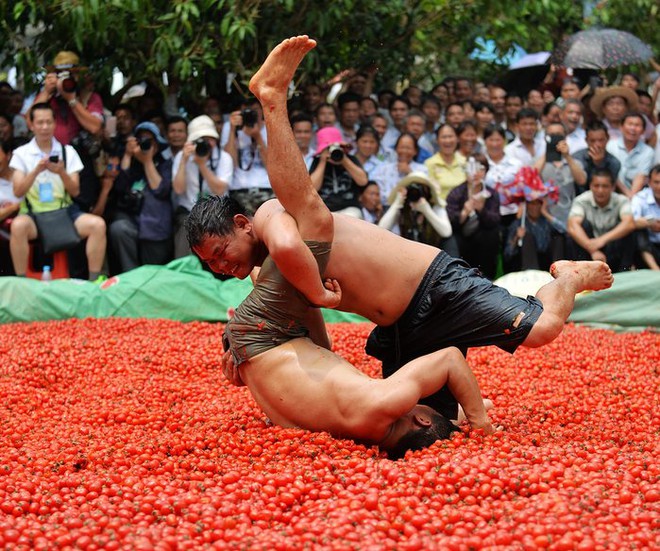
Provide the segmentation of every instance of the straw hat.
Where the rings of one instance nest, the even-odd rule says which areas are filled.
[[[400,180],[392,190],[388,198],[388,203],[391,205],[395,200],[399,191],[410,186],[411,184],[416,183],[424,185],[430,189],[431,195],[431,199],[430,203],[433,205],[439,205],[444,207],[446,203],[440,196],[438,186],[428,178],[426,174],[420,171],[413,171]]]
[[[45,69],[49,72],[66,71],[64,70],[75,71],[83,70],[87,68],[79,65],[80,61],[78,55],[71,51],[60,51],[55,57],[51,65],[46,65]]]
[[[603,119],[603,107],[606,101],[613,97],[619,97],[623,98],[627,105],[627,110],[630,111],[636,110],[638,106],[638,96],[633,90],[627,87],[619,86],[614,86],[610,87],[597,89],[589,104],[590,108],[599,119]]]

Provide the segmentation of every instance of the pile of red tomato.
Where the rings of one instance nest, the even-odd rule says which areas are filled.
[[[0,328],[0,549],[175,549],[224,548],[278,550],[301,548],[354,549],[660,549],[660,334],[624,334],[570,327],[551,345],[510,355],[492,347],[472,351],[468,357],[485,395],[496,403],[491,418],[505,429],[491,437],[465,431],[394,463],[377,450],[319,433],[270,426],[245,389],[228,385],[219,368],[221,325],[153,320],[108,319],[7,325]],[[371,375],[379,375],[379,365],[362,352],[370,326],[341,324],[329,327],[337,352]]]

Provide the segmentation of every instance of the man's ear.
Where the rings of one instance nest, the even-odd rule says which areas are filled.
[[[416,424],[422,427],[428,427],[432,425],[432,421],[431,417],[424,412],[415,412],[413,415]]]
[[[242,214],[236,214],[233,218],[235,229],[244,229],[249,232],[252,228],[252,222],[249,218]]]

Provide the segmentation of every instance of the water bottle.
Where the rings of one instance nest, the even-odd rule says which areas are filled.
[[[42,272],[41,279],[43,281],[51,281],[52,279],[51,267],[49,265],[45,265]]]

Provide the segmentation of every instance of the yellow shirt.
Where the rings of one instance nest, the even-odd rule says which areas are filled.
[[[440,189],[440,197],[445,200],[452,189],[453,189],[467,180],[466,169],[466,160],[464,156],[456,152],[451,163],[447,164],[438,152],[425,161],[431,181],[435,183]]]

